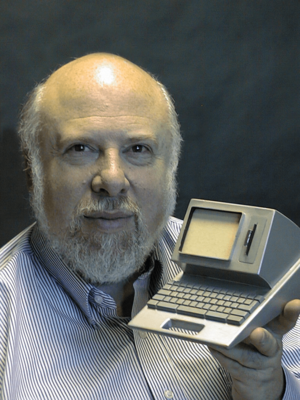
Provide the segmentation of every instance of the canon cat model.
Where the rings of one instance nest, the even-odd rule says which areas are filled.
[[[232,347],[247,337],[255,327],[264,325],[281,313],[283,307],[286,302],[300,296],[300,229],[290,220],[275,210],[263,208],[193,199],[190,203],[171,259],[181,267],[182,272],[160,290],[130,323],[130,327],[209,344],[215,344],[228,348]]]

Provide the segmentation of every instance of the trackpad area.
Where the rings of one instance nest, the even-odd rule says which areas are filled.
[[[189,331],[189,334],[198,334],[205,326],[206,325],[185,321],[183,321],[179,319],[174,318],[171,318],[166,321],[161,327],[162,329],[171,330],[178,329],[182,330]]]

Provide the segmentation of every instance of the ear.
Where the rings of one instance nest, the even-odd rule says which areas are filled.
[[[25,172],[26,176],[26,180],[27,188],[29,192],[32,192],[33,188],[32,173],[31,167],[28,155],[27,153],[23,153],[24,161],[24,165],[25,167],[23,171]]]

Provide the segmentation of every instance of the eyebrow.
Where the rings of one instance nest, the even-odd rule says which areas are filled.
[[[66,137],[62,139],[60,138],[57,142],[58,146],[64,146],[70,143],[76,142],[81,143],[87,144],[92,142],[93,143],[97,144],[98,140],[97,139],[97,134],[85,135],[84,136],[80,134],[77,136],[72,136]],[[125,142],[130,144],[133,143],[146,141],[150,141],[156,145],[157,146],[158,144],[157,137],[153,135],[145,134],[138,134],[135,136],[130,136],[126,137],[126,136],[123,137],[124,141]]]
[[[142,141],[150,141],[156,144],[157,146],[158,142],[156,136],[151,136],[147,134],[143,134],[145,135],[140,135],[133,137],[128,137],[126,141],[130,142],[131,143]]]

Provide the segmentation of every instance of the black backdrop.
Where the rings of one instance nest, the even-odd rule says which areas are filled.
[[[182,128],[184,144],[179,173],[179,196],[175,215],[182,218],[191,197],[264,206],[277,209],[300,225],[298,178],[300,174],[300,161],[298,156],[300,147],[300,99],[299,82],[300,2],[296,0],[281,1],[253,0],[114,0],[21,0],[5,1],[0,2],[0,88],[1,92],[0,123],[0,246],[31,222],[24,176],[15,132],[19,108],[27,92],[39,81],[60,65],[90,52],[105,51],[121,55],[153,73],[165,84],[174,97]]]

